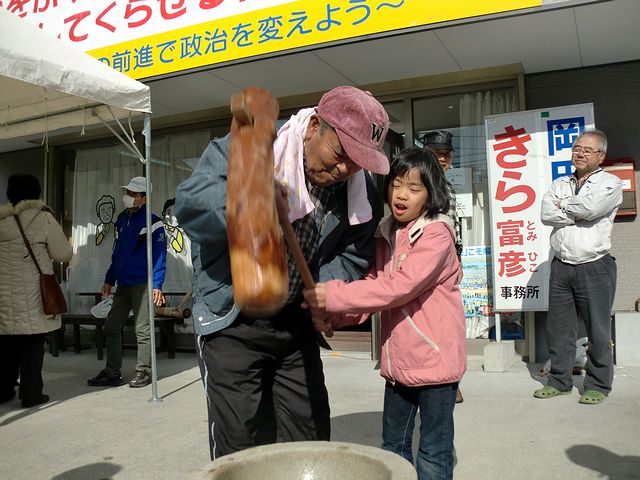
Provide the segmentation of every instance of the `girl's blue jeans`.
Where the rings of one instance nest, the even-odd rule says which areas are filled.
[[[420,436],[416,467],[419,480],[448,480],[453,478],[453,451],[454,429],[453,413],[458,383],[416,387],[409,387],[398,384],[393,385],[387,382],[385,388],[383,419],[382,448],[400,455],[413,464],[412,442],[416,413],[420,411]]]

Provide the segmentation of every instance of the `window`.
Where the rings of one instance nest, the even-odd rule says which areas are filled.
[[[86,312],[93,305],[93,297],[78,296],[77,293],[99,292],[109,265],[115,236],[115,221],[124,208],[122,204],[122,185],[126,185],[132,177],[144,175],[144,166],[129,150],[120,144],[107,146],[64,148],[57,152],[58,159],[64,163],[64,224],[70,228],[74,253],[68,273],[68,279],[70,311],[74,313]],[[191,175],[193,168],[208,144],[210,135],[209,129],[168,135],[153,138],[151,148],[152,212],[160,217],[166,201],[176,196],[176,187]],[[174,244],[168,243],[168,265],[173,262],[166,275],[164,289],[170,291],[187,291],[191,283],[190,249],[187,240],[174,230]],[[165,224],[165,230],[173,227]]]
[[[490,253],[489,199],[487,171],[485,129],[484,124],[485,116],[518,110],[516,90],[512,87],[456,94],[416,98],[412,99],[413,129],[414,144],[421,147],[425,133],[432,130],[445,130],[451,133],[454,151],[451,169],[445,174],[455,189],[463,244],[465,248],[463,254],[464,277],[461,287],[467,320],[467,338],[486,337],[492,321],[492,291]]]

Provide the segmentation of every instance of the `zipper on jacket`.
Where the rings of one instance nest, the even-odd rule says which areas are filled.
[[[410,254],[406,253],[402,253],[398,255],[397,256],[397,263],[395,267],[395,271],[402,271],[402,267],[403,263],[408,256]]]
[[[428,344],[435,350],[439,352],[439,346],[434,342],[420,330],[404,308],[400,310],[405,317],[405,318],[422,339]]]

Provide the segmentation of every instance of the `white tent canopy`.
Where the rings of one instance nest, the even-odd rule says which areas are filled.
[[[150,88],[115,70],[73,47],[38,29],[5,10],[0,8],[0,139],[13,138],[57,130],[66,127],[100,123],[100,119],[91,113],[94,108],[103,119],[111,116],[106,106],[110,106],[115,116],[125,118],[132,112],[151,113]]]
[[[50,133],[64,128],[102,123],[130,150],[147,166],[146,172],[147,188],[147,204],[151,204],[150,161],[150,122],[151,104],[149,87],[113,69],[72,46],[68,45],[5,10],[0,8],[0,141],[42,134],[46,136]],[[145,155],[141,154],[135,144],[132,131],[128,132],[119,120],[133,114],[144,114]],[[149,300],[148,309],[152,333],[154,330],[154,310],[152,290],[152,236],[147,234],[147,275]],[[157,380],[155,348],[155,335],[151,334],[152,358],[152,400],[157,400]],[[151,232],[151,219],[150,208],[146,208],[147,229]],[[114,119],[120,129],[120,134],[107,122]]]

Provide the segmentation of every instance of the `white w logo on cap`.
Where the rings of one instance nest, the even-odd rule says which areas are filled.
[[[384,131],[384,127],[380,128],[376,123],[372,123],[372,133],[371,140],[376,142],[377,143],[379,142],[381,138]]]

